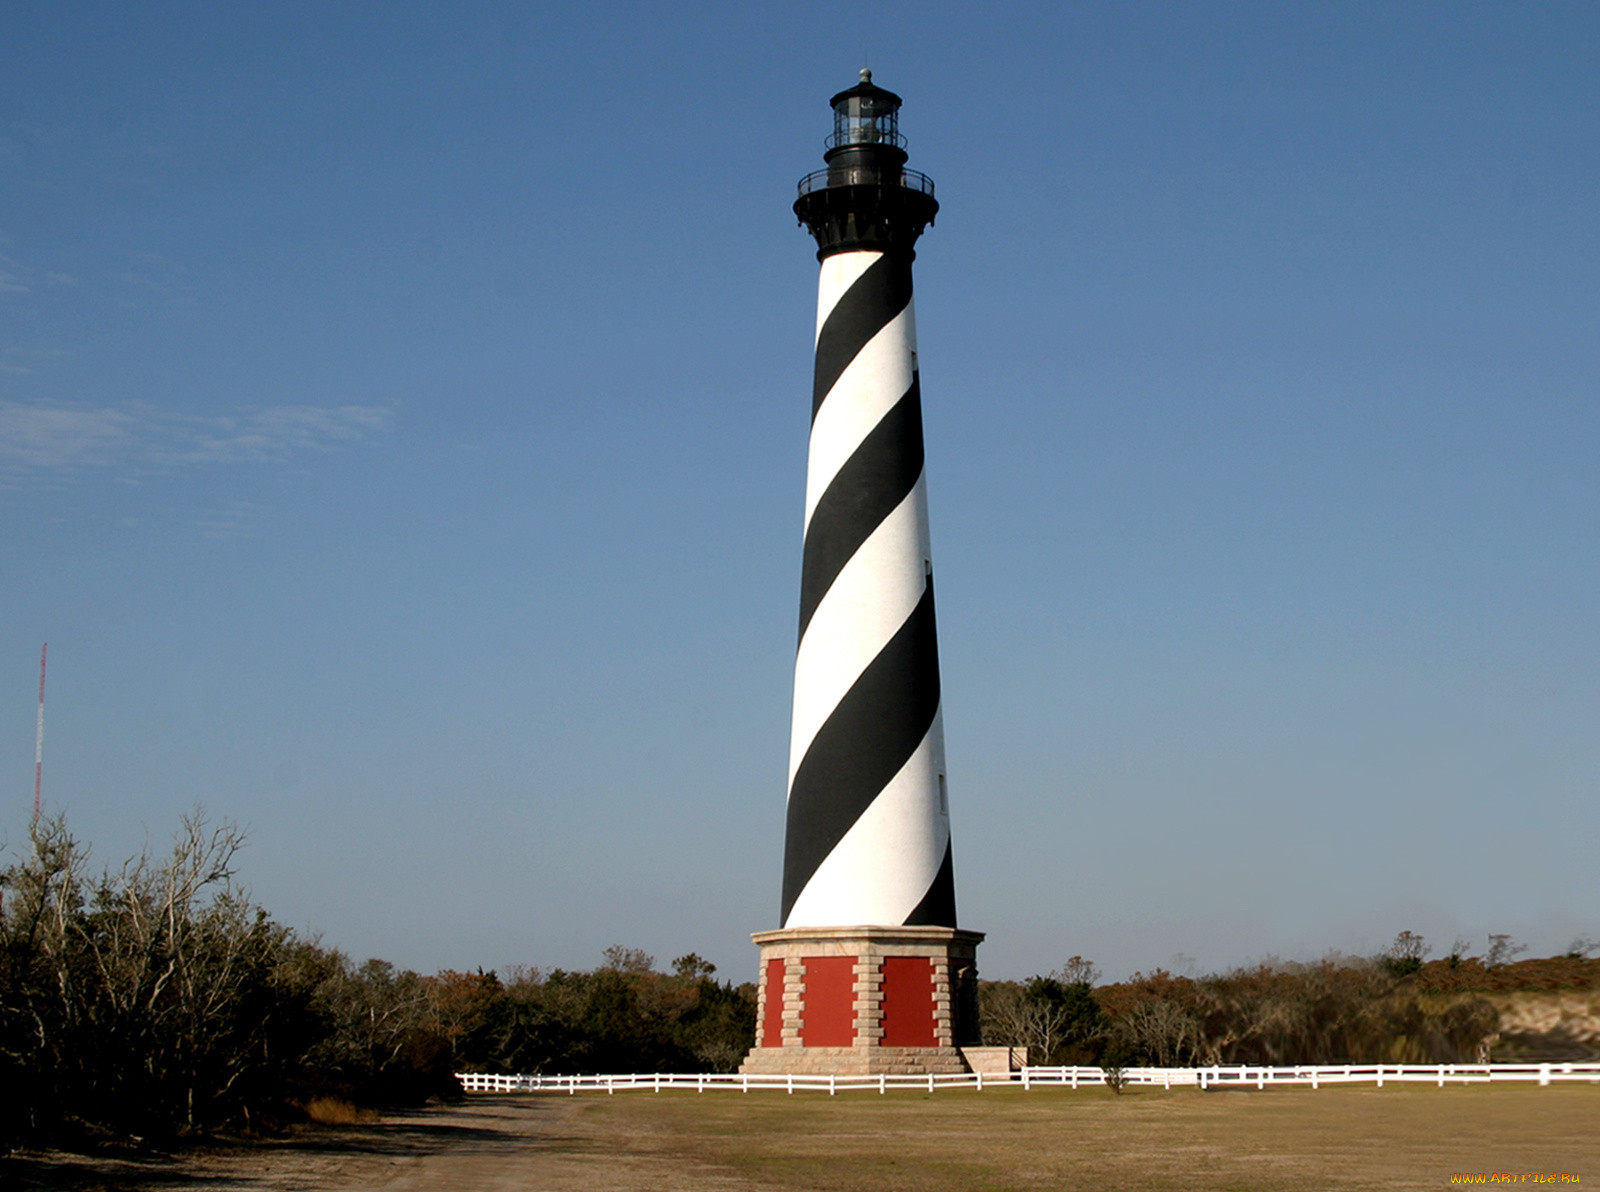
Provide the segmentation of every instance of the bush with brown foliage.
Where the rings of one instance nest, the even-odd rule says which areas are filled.
[[[984,1037],[988,1043],[1031,1047],[1035,1063],[1097,1063],[1113,1055],[1120,1064],[1154,1066],[1476,1062],[1483,1060],[1497,1029],[1497,1013],[1486,994],[1600,989],[1600,961],[1575,949],[1564,956],[1489,964],[1477,957],[1425,961],[1422,938],[1403,932],[1392,950],[1374,959],[1333,956],[1313,964],[1271,962],[1195,979],[1159,969],[1092,990],[1098,1014],[1063,1015],[1050,993],[1051,978],[1036,977],[1028,982],[985,982],[982,989]]]
[[[1479,957],[1460,958],[1453,964],[1447,959],[1431,961],[1423,965],[1416,975],[1419,989],[1440,993],[1542,991],[1600,989],[1600,958],[1566,955],[1538,959],[1530,959],[1489,966]]]
[[[1385,1062],[1428,1063],[1478,1061],[1496,1029],[1496,1009],[1480,995],[1493,990],[1568,987],[1595,977],[1575,960],[1527,961],[1490,971],[1474,960],[1450,968],[1441,960],[1395,975],[1398,966],[1379,960],[1333,957],[1314,964],[1269,963],[1193,980],[1158,971],[1095,990],[1108,1021],[1107,1038],[1121,1041],[1141,1062],[1153,1065],[1255,1064],[1276,1065]]]

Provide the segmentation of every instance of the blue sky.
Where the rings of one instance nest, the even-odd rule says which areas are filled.
[[[609,943],[708,956],[726,977],[754,978],[749,932],[776,927],[817,263],[789,209],[796,180],[819,165],[830,97],[866,62],[902,97],[912,165],[935,178],[943,211],[917,258],[919,327],[959,902],[989,976],[1023,976],[1086,954],[1108,974],[1378,950],[1405,928],[1439,945],[1508,931],[1543,954],[1600,931],[1600,467],[1600,10],[1590,4],[570,5],[9,3],[0,50],[0,836],[15,854],[31,813],[38,647],[51,644],[44,795],[106,864],[165,838],[194,804],[247,829],[241,877],[279,919],[341,948],[415,967],[592,966]]]

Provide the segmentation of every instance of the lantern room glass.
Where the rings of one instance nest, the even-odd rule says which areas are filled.
[[[830,148],[852,145],[868,145],[885,144],[903,148],[904,142],[898,131],[898,105],[887,95],[858,94],[845,97],[834,108],[834,132],[828,143]]]

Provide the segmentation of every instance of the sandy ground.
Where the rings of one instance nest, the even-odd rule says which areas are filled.
[[[1059,1090],[827,1095],[707,1093],[478,1096],[459,1106],[396,1114],[370,1125],[318,1128],[286,1141],[170,1157],[21,1156],[0,1164],[0,1187],[7,1189],[131,1190],[234,1189],[262,1192],[361,1190],[647,1190],[902,1190],[914,1192],[1080,1188],[1260,1190],[1448,1188],[1457,1174],[1512,1175],[1528,1186],[1569,1176],[1600,1187],[1600,1085],[1559,1087],[1414,1088],[1213,1092],[1138,1090],[1119,1098],[1101,1090]]]

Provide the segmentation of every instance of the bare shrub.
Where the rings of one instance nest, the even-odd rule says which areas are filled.
[[[1099,979],[1099,971],[1093,962],[1079,955],[1073,955],[1060,968],[1049,975],[1065,985],[1081,984],[1092,988]]]
[[[1422,935],[1406,930],[1397,933],[1394,941],[1381,957],[1380,962],[1393,977],[1404,977],[1416,972],[1421,968],[1429,950]]]
[[[1492,934],[1488,935],[1489,947],[1483,961],[1484,967],[1491,969],[1510,963],[1517,955],[1527,951],[1527,945],[1516,944],[1511,934]]]
[[[1138,1000],[1113,1028],[1115,1035],[1125,1041],[1132,1052],[1148,1057],[1153,1066],[1166,1067],[1197,1063],[1201,1050],[1201,1025],[1196,1015],[1187,1008],[1174,1001],[1164,998],[1149,998]]]
[[[603,969],[622,973],[641,974],[653,971],[654,957],[640,949],[625,947],[621,945],[613,945],[606,948],[603,953],[604,961]]]
[[[1103,1016],[1092,992],[1093,965],[1075,956],[1063,968],[1046,977],[1036,976],[1025,982],[983,982],[979,989],[979,1012],[981,1036],[986,1044],[1027,1048],[1031,1062],[1042,1064],[1089,1062],[1097,1055],[1103,1029]],[[1062,978],[1069,975],[1079,978],[1069,982]]]
[[[7,897],[0,920],[4,938],[0,1034],[8,1076],[27,1082],[26,1116],[6,1122],[10,1135],[47,1133],[70,1120],[142,1134],[189,1130],[249,1116],[251,1104],[260,1105],[287,1057],[276,1044],[290,1028],[296,1007],[273,977],[289,934],[252,903],[234,881],[234,860],[244,838],[232,825],[209,827],[198,812],[185,817],[164,862],[143,854],[92,880],[85,876],[88,855],[58,818],[40,821],[31,832],[32,853],[0,875]]]

